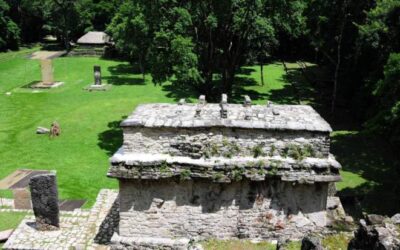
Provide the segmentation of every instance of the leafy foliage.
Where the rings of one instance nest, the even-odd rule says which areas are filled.
[[[367,124],[368,127],[375,132],[387,134],[391,139],[393,143],[400,144],[400,53],[394,53],[389,56],[389,58],[384,68],[384,78],[376,83],[374,94],[378,102],[377,111],[375,115]]]
[[[266,54],[267,50],[277,44],[276,34],[278,31],[285,32],[289,35],[299,35],[303,31],[304,19],[301,14],[305,6],[301,1],[290,1],[290,3],[272,0],[263,0],[251,1],[247,0],[199,1],[183,1],[171,0],[149,1],[137,1],[126,3],[116,15],[108,29],[114,38],[119,41],[117,47],[122,51],[129,51],[131,56],[139,56],[150,65],[150,70],[153,80],[159,84],[174,78],[174,84],[183,84],[192,86],[200,92],[211,95],[214,91],[232,93],[234,82],[234,77],[239,67],[243,65],[251,55],[261,56]]]
[[[18,26],[14,23],[8,15],[9,7],[9,6],[4,0],[0,0],[0,51],[3,50],[10,48],[11,49],[17,49],[19,45],[19,40],[20,30]]]

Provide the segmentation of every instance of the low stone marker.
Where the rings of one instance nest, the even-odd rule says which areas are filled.
[[[44,174],[35,176],[31,178],[29,184],[31,192],[32,206],[33,210],[36,220],[36,228],[41,231],[56,230],[59,228],[59,216],[58,195],[58,191],[57,187],[56,176],[54,172],[49,174]]]

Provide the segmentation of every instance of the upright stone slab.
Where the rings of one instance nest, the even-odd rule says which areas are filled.
[[[101,82],[101,67],[97,65],[95,65],[94,68],[94,83],[95,85],[99,85],[103,84]]]
[[[32,205],[34,213],[36,220],[36,225],[38,230],[56,230],[59,226],[59,217],[58,196],[58,192],[56,179],[56,175],[53,173],[49,174],[44,174],[35,176],[31,178],[29,184],[31,192]]]
[[[54,83],[53,72],[52,61],[49,59],[42,59],[41,62],[41,70],[42,80],[42,84],[47,84],[49,85]]]
[[[107,90],[112,86],[108,84],[102,84],[101,75],[101,67],[97,65],[94,65],[93,69],[94,71],[94,83],[89,86],[85,88],[85,90],[92,91],[103,91]]]

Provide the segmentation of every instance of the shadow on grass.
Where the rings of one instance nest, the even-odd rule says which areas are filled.
[[[369,213],[377,213],[381,214],[392,215],[400,210],[400,185],[399,181],[400,175],[400,165],[396,157],[395,153],[384,140],[380,137],[363,133],[345,133],[341,134],[335,134],[332,138],[332,146],[331,151],[342,165],[344,170],[357,174],[368,181],[353,188],[345,188],[337,193],[341,198],[347,211],[357,213],[352,215],[360,215],[360,211],[355,210],[362,208],[362,210]]]
[[[176,81],[172,81],[172,84],[167,84],[163,86],[163,91],[167,92],[167,97],[172,98],[176,101],[182,98],[192,98],[197,99],[200,95],[205,94],[208,102],[213,103],[219,103],[221,98],[222,90],[222,82],[221,78],[217,75],[215,75],[215,78],[212,82],[211,86],[196,86],[188,84],[180,84]],[[234,84],[232,88],[232,95],[228,97],[229,99],[229,103],[242,103],[245,95],[249,95],[252,100],[266,99],[268,95],[260,92],[256,90],[248,89],[245,87],[258,86],[257,82],[250,76],[255,70],[250,68],[242,67],[238,72],[234,80]]]
[[[33,81],[20,87],[21,88],[28,89],[32,89],[32,86],[41,82],[42,81]]]
[[[107,81],[108,84],[117,85],[145,85],[145,81],[142,77],[141,75],[137,75],[137,74],[141,74],[136,71],[132,65],[123,63],[124,64],[119,64],[115,66],[111,66],[107,68],[108,70],[111,74],[110,76],[104,76],[103,79]]]
[[[102,149],[106,151],[109,156],[111,156],[122,146],[123,140],[123,134],[122,130],[120,126],[121,121],[127,117],[125,115],[121,120],[110,122],[107,124],[108,129],[98,134],[98,146]]]

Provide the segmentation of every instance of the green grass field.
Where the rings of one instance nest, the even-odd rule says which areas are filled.
[[[53,61],[54,66],[55,80],[65,82],[60,88],[35,92],[25,86],[40,79],[40,63],[27,57],[34,49],[0,54],[0,160],[0,179],[19,168],[56,170],[61,199],[88,199],[87,207],[91,206],[101,188],[117,188],[117,182],[106,177],[109,157],[118,149],[122,142],[122,135],[119,124],[122,119],[131,113],[137,104],[152,102],[174,102],[183,97],[196,98],[195,95],[176,90],[168,83],[161,86],[154,86],[149,75],[144,82],[140,74],[134,74],[132,67],[125,62],[86,57],[66,57],[58,58]],[[299,103],[299,92],[290,83],[293,79],[285,71],[281,63],[272,63],[264,67],[265,86],[260,86],[260,71],[258,66],[243,68],[237,78],[244,87],[236,89],[237,96],[248,94],[256,103],[263,104],[268,99],[277,103],[294,104]],[[349,134],[337,132],[333,134],[333,151],[344,165],[343,182],[339,184],[339,189],[355,189],[366,185],[370,186],[377,181],[375,177],[366,175],[362,168],[367,167],[356,163],[364,152],[374,152],[375,145],[360,145],[358,150],[349,152],[349,145],[356,144],[360,138]],[[87,92],[82,89],[93,82],[93,65],[101,65],[103,80],[113,86],[108,92]],[[38,126],[49,127],[52,121],[57,121],[61,125],[62,133],[60,137],[52,139],[45,135],[38,135],[34,133]],[[312,98],[308,87],[304,87],[304,95],[307,102],[318,108],[317,103]],[[291,71],[297,71],[296,64],[287,64]],[[9,196],[10,192],[2,192],[0,195]],[[12,92],[7,96],[5,92]],[[368,163],[366,158],[364,163]]]

